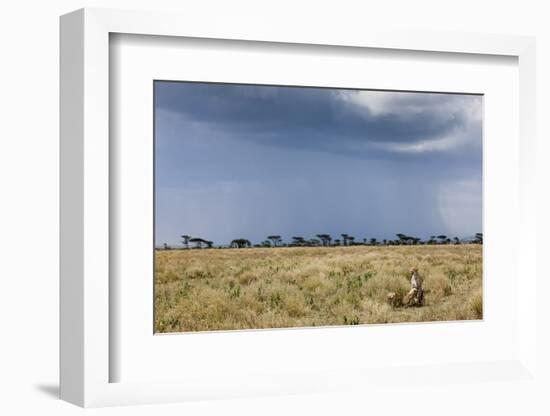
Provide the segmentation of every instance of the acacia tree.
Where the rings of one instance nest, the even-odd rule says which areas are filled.
[[[316,237],[320,239],[322,243],[323,247],[324,246],[330,245],[332,239],[330,235],[328,234],[317,234]]]
[[[249,240],[242,238],[238,238],[240,239],[235,239],[231,242],[230,246],[234,248],[240,248],[251,247],[251,243]]]
[[[398,237],[401,244],[413,245],[417,245],[420,241],[422,239],[413,236],[409,236],[404,234],[399,233],[401,234],[396,234]]]
[[[354,244],[355,237],[353,236],[348,236],[348,240],[351,246],[352,245]]]
[[[194,238],[190,238],[188,241],[195,244],[195,248],[202,248],[202,244],[206,241],[201,238],[196,237]]]
[[[292,238],[294,246],[295,245],[305,245],[305,239],[303,237],[299,236],[293,236]]]
[[[453,238],[454,242],[455,245],[459,245],[460,243],[460,241],[458,237],[455,237]]]
[[[409,237],[407,235],[400,233],[396,234],[396,235],[398,238],[398,244],[407,244],[408,240]]]
[[[475,235],[474,242],[478,244],[483,244],[483,233],[476,233]]]
[[[272,236],[268,236],[267,239],[272,241],[274,247],[277,247],[277,244],[281,242],[282,240],[281,236],[277,235],[270,235]]]
[[[186,246],[184,247],[189,248],[189,246],[188,244],[190,240],[191,236],[187,235],[182,235],[181,237],[182,239],[182,243]]]
[[[346,247],[349,237],[349,235],[347,234],[341,234],[344,247],[345,245]]]
[[[447,242],[447,238],[448,239],[446,235],[439,235],[438,234],[437,239],[439,239],[441,244],[445,244]]]
[[[207,248],[212,248],[213,242],[211,241],[204,240],[204,242],[207,246]]]

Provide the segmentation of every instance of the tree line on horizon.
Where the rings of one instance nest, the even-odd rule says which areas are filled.
[[[455,237],[451,238],[445,235],[433,235],[427,240],[404,234],[398,232],[397,238],[392,240],[384,239],[379,241],[375,238],[356,240],[354,236],[347,234],[340,234],[340,238],[334,238],[329,234],[318,234],[313,238],[307,239],[301,236],[293,236],[289,242],[284,242],[280,235],[273,235],[267,236],[265,240],[258,244],[252,244],[251,241],[245,238],[239,238],[232,240],[228,246],[217,246],[217,248],[250,248],[254,247],[259,248],[282,247],[328,247],[351,246],[379,246],[412,245],[477,244],[483,244],[483,233],[476,233],[473,239],[465,241]],[[181,235],[182,248],[189,249],[213,248],[214,242],[200,237],[193,237],[189,235]],[[164,242],[163,249],[168,250],[173,248]],[[194,244],[191,248],[189,243]]]

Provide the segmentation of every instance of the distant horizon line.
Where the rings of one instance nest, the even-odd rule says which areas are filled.
[[[181,247],[185,248],[196,242],[190,240],[195,239],[200,240],[201,244],[210,243],[211,246],[218,247],[231,247],[234,241],[241,240],[246,241],[251,246],[277,247],[300,246],[337,246],[360,245],[376,245],[384,242],[389,243],[394,243],[398,242],[402,245],[406,245],[409,242],[414,242],[412,245],[422,242],[443,242],[449,240],[452,242],[469,242],[476,239],[477,235],[483,235],[482,231],[471,235],[461,236],[442,234],[433,234],[425,238],[418,237],[401,233],[394,234],[396,238],[391,238],[365,237],[357,239],[352,235],[345,233],[337,234],[335,239],[329,233],[317,234],[310,238],[297,235],[293,236],[288,239],[284,239],[279,235],[273,234],[260,241],[254,242],[244,237],[238,237],[226,243],[221,244],[217,244],[205,238],[190,235],[187,243],[180,240],[176,244],[164,242],[155,242],[155,248],[161,248],[166,246],[175,247]],[[268,237],[277,237],[277,244],[273,244],[273,239]],[[322,239],[317,236],[329,236],[327,240]],[[266,241],[271,245],[265,245]]]

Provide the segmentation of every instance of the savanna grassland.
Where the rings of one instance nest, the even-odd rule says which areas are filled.
[[[160,332],[172,332],[297,327],[311,326],[482,319],[482,245],[474,244],[455,245],[307,247],[220,249],[156,250],[155,255],[155,331]],[[424,279],[425,305],[421,307],[392,307],[387,300],[388,292],[395,292],[400,298],[410,290],[410,277],[407,270],[416,266]]]

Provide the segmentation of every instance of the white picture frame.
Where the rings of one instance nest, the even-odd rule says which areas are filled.
[[[112,333],[111,314],[116,308],[110,295],[115,289],[109,279],[113,266],[109,251],[112,222],[110,202],[113,198],[110,173],[114,169],[110,155],[109,95],[110,91],[109,58],[109,34],[149,35],[191,38],[237,40],[286,44],[329,45],[335,47],[374,48],[460,54],[502,55],[518,58],[519,71],[519,214],[515,225],[518,229],[517,270],[522,270],[522,285],[517,291],[518,345],[513,354],[495,361],[428,363],[408,370],[414,379],[427,384],[456,379],[479,384],[481,380],[505,380],[515,383],[537,383],[541,376],[537,371],[536,350],[536,292],[537,274],[535,252],[536,211],[534,193],[535,167],[535,43],[533,38],[503,35],[451,33],[361,31],[357,33],[331,32],[321,29],[304,32],[258,22],[236,26],[222,20],[213,25],[181,15],[100,9],[83,9],[61,17],[61,337],[60,341],[61,379],[60,398],[84,407],[190,400],[194,399],[334,391],[391,383],[399,369],[385,367],[364,369],[359,362],[357,369],[344,368],[296,373],[286,371],[261,378],[235,381],[235,374],[221,373],[217,378],[195,377],[173,381],[163,380],[132,382],[113,382],[111,368],[119,358],[111,346]],[[337,336],[335,330],[321,330],[325,339]]]

